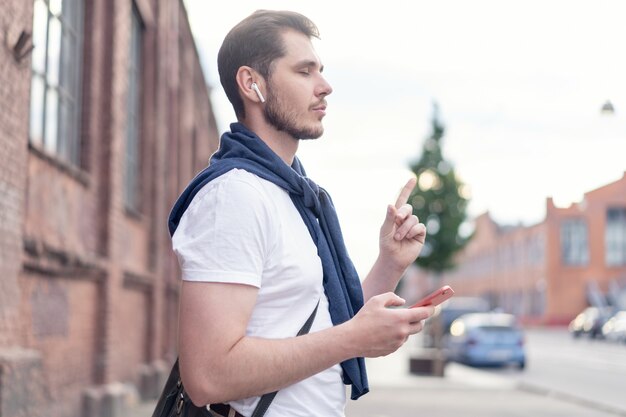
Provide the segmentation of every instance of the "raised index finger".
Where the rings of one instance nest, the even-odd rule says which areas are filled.
[[[417,180],[414,177],[408,180],[408,181],[401,191],[396,201],[395,206],[397,210],[402,206],[407,203],[412,191],[415,188]]]

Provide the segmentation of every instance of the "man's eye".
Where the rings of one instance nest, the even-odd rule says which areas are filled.
[[[309,71],[307,70],[301,70],[300,73],[307,76],[310,75]]]

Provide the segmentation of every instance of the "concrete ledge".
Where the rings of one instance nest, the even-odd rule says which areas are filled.
[[[169,375],[171,368],[163,361],[156,361],[149,365],[146,364],[142,366],[139,372],[140,380],[139,390],[141,399],[145,401],[147,400],[158,399]]]
[[[411,374],[436,376],[440,377],[444,377],[445,361],[445,354],[441,349],[422,349],[412,354],[409,359],[409,370]]]
[[[113,383],[97,387],[87,388],[83,393],[83,417],[126,417],[132,409],[140,403],[138,390],[131,384]]]
[[[44,407],[46,403],[46,397],[43,383],[41,355],[37,351],[17,348],[0,349],[0,417],[44,417]]]

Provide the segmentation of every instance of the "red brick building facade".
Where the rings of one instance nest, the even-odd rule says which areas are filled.
[[[480,296],[490,301],[491,305],[515,313],[527,321],[550,324],[563,324],[568,322],[588,304],[608,302],[621,303],[622,308],[626,308],[625,298],[626,282],[626,173],[620,180],[586,193],[583,200],[566,208],[556,208],[551,199],[547,199],[546,219],[542,222],[531,227],[504,227],[497,225],[486,213],[475,220],[475,236],[458,258],[458,266],[455,271],[444,274],[442,279],[453,286],[459,295]]]
[[[218,134],[207,88],[183,4],[175,0],[8,0],[2,5],[0,61],[0,229],[0,417],[28,416],[83,417],[123,414],[124,403],[136,387],[143,396],[156,396],[165,367],[174,358],[178,304],[178,273],[166,226],[167,214],[178,194],[218,146]]]

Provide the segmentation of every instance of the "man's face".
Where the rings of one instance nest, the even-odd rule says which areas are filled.
[[[271,74],[267,83],[267,95],[264,110],[266,121],[278,130],[286,132],[296,139],[312,139],[319,138],[323,133],[322,119],[325,115],[326,105],[325,97],[331,93],[332,89],[321,74],[323,69],[321,62],[315,51],[309,38],[305,35],[295,31],[289,30],[283,33],[282,38],[284,43],[286,54],[274,62]]]

